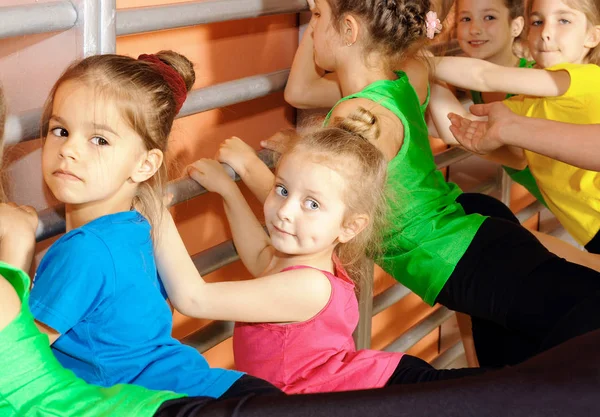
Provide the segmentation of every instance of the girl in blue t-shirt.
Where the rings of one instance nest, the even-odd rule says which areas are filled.
[[[39,328],[49,336],[54,354],[61,363],[87,381],[104,387],[120,383],[133,383],[153,389],[213,397],[236,394],[250,377],[235,371],[209,368],[207,362],[194,348],[183,345],[171,336],[172,316],[154,261],[151,225],[155,225],[162,210],[162,186],[166,176],[164,153],[172,123],[195,80],[192,64],[184,57],[172,51],[162,51],[155,55],[142,55],[137,59],[115,55],[92,56],[70,66],[54,85],[43,111],[42,128],[43,143],[42,168],[46,184],[57,199],[65,204],[67,233],[52,245],[42,260],[36,274],[30,300],[30,306]],[[269,383],[252,379],[253,388],[275,389]]]

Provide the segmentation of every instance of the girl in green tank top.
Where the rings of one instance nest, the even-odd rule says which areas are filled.
[[[507,214],[504,219],[466,213],[461,203],[465,197],[455,184],[447,183],[436,168],[423,115],[423,106],[428,100],[428,67],[415,58],[407,58],[405,54],[418,48],[428,36],[433,36],[439,23],[429,11],[431,4],[425,0],[399,0],[380,2],[358,2],[351,0],[316,0],[313,16],[296,54],[285,92],[286,101],[298,108],[332,108],[326,119],[344,117],[362,106],[377,116],[381,125],[380,137],[373,142],[389,160],[389,185],[392,190],[390,224],[383,237],[382,256],[376,260],[387,272],[430,304],[438,302],[450,308],[494,324],[506,330],[502,335],[507,347],[506,352],[486,352],[494,365],[517,363],[550,346],[582,332],[582,327],[569,325],[556,337],[548,338],[559,322],[569,323],[568,312],[578,306],[589,291],[600,291],[600,274],[554,256],[528,231],[512,220],[514,216],[503,204],[493,199]],[[583,329],[600,328],[600,305],[598,315],[584,320]],[[568,275],[569,283],[567,292],[560,284]],[[557,306],[551,310],[541,307],[549,304]],[[393,73],[394,66],[404,71]]]

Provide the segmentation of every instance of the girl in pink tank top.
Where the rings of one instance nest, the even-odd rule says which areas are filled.
[[[419,359],[398,353],[356,349],[352,336],[359,317],[355,285],[361,278],[366,251],[374,251],[385,216],[387,164],[383,154],[369,142],[377,139],[380,124],[373,114],[363,108],[343,120],[336,120],[327,127],[293,139],[278,163],[272,187],[263,207],[268,235],[253,213],[236,185],[217,161],[204,159],[190,165],[189,174],[208,190],[221,194],[237,251],[243,263],[256,279],[232,282],[207,283],[202,280],[186,252],[170,215],[166,211],[156,250],[157,265],[173,306],[187,316],[238,322],[234,332],[234,353],[238,369],[267,380],[287,393],[307,393],[377,388],[389,384],[418,382],[459,377],[479,370],[438,371]],[[238,145],[256,159],[255,153],[238,139]]]

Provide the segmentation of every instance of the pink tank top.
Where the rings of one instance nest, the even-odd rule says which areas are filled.
[[[236,323],[233,338],[234,355],[237,369],[270,382],[289,394],[328,392],[376,388],[384,386],[396,368],[403,354],[369,350],[356,350],[352,334],[358,323],[359,311],[353,283],[341,266],[336,265],[338,277],[326,271],[321,271],[331,282],[331,294],[328,303],[317,315],[306,321],[287,324],[255,323]],[[282,271],[311,267],[305,266],[293,266]]]

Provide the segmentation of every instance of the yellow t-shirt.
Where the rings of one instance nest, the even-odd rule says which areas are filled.
[[[579,168],[527,150],[525,153],[530,169],[549,208],[569,233],[582,245],[586,244],[600,231],[600,173]],[[600,124],[600,67],[593,64],[574,64],[564,63],[546,69],[550,71],[564,70],[568,72],[571,80],[569,88],[564,95],[556,97],[516,96],[502,102],[514,112],[524,116],[577,124]]]

